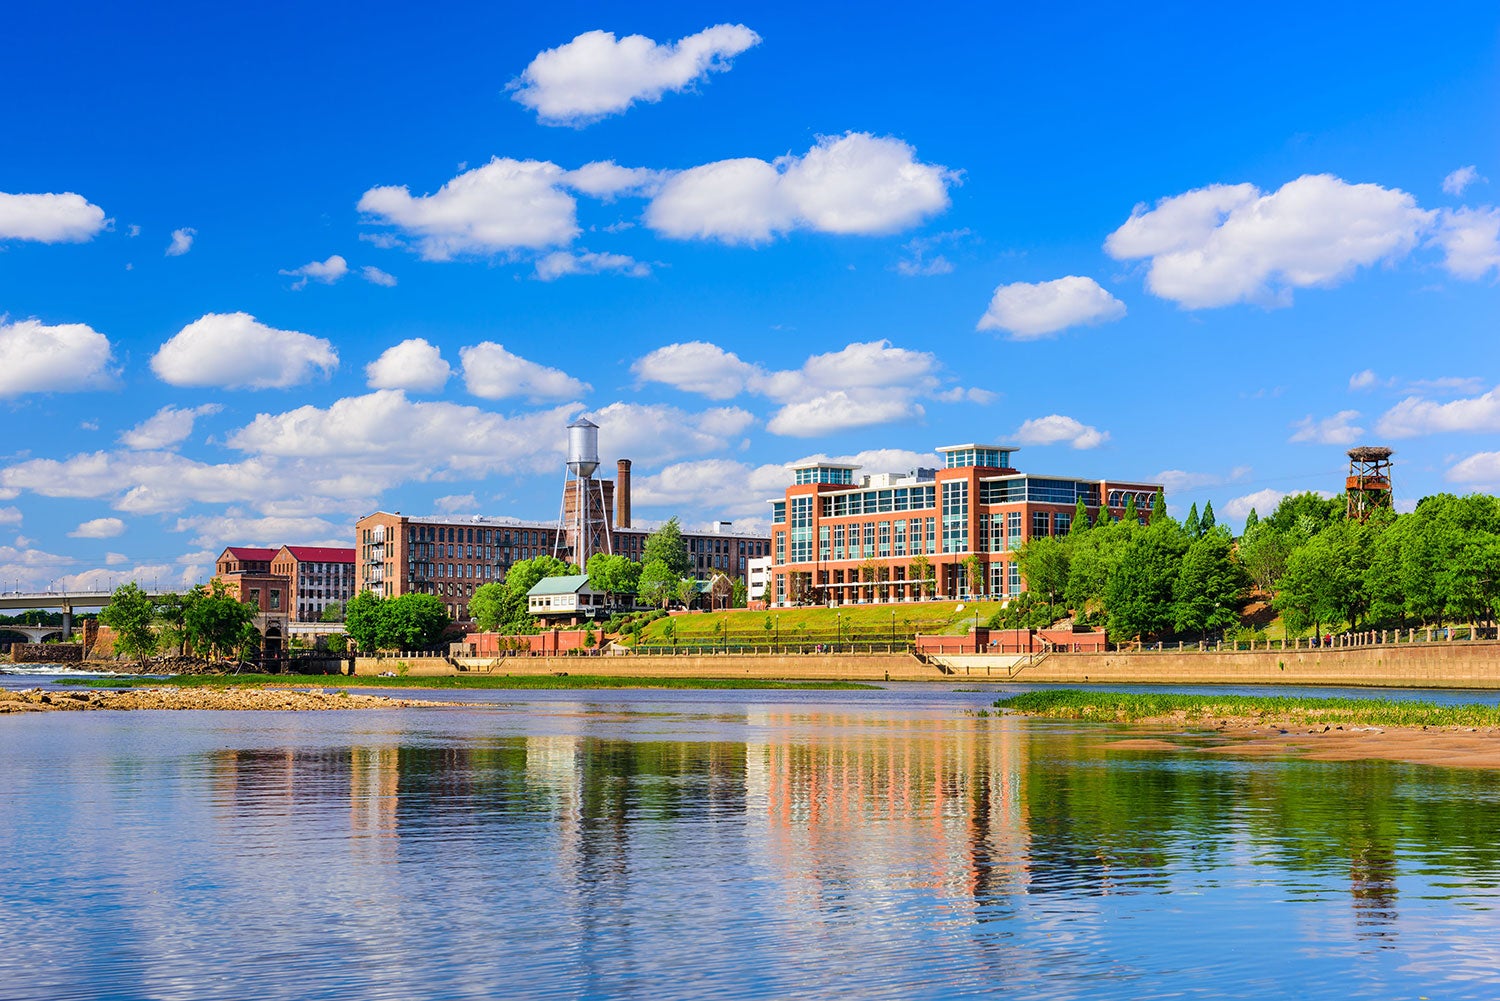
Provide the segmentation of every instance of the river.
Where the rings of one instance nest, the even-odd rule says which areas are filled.
[[[481,707],[315,713],[51,713],[0,718],[0,997],[10,999],[803,998],[1497,998],[1500,986],[1500,774],[1376,762],[1330,763],[1112,749],[1112,728],[977,715],[1002,691],[897,685],[877,692],[473,692]]]

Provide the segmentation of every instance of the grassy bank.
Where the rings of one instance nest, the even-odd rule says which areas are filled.
[[[165,685],[180,687],[260,687],[315,686],[325,688],[476,690],[620,689],[680,689],[873,690],[880,686],[838,681],[787,682],[750,679],[642,678],[578,675],[401,677],[241,674],[237,675],[180,675],[163,678],[66,679],[59,683],[99,688],[159,687]]]
[[[996,701],[995,707],[1029,716],[1102,722],[1213,722],[1225,720],[1403,727],[1500,727],[1500,707],[1473,704],[1442,706],[1427,702],[1375,699],[1306,697],[1262,697],[1152,693],[1112,693],[1062,689],[1032,692]]]
[[[931,602],[786,608],[763,611],[738,610],[672,616],[651,622],[642,632],[642,644],[670,645],[669,624],[678,645],[768,646],[773,644],[910,643],[916,634],[965,634],[977,621],[982,625],[1002,606],[997,602]]]

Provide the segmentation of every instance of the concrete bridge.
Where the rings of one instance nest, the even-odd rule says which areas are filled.
[[[31,637],[31,642],[41,642],[48,635],[59,633],[65,638],[71,634],[73,613],[78,609],[89,610],[101,609],[108,605],[114,590],[92,591],[60,591],[26,592],[15,591],[0,593],[0,615],[25,610],[58,611],[63,614],[62,626],[37,626],[0,624],[0,631],[10,631]],[[172,592],[168,589],[142,589],[150,597],[155,598]]]

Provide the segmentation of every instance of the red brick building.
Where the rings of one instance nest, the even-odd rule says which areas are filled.
[[[1121,518],[1131,498],[1144,519],[1160,489],[1159,484],[1036,476],[1020,472],[1010,464],[1015,447],[969,444],[939,448],[944,468],[864,475],[856,481],[854,465],[812,461],[794,466],[794,483],[773,506],[771,581],[766,599],[772,605],[909,601],[925,596],[911,565],[921,555],[933,568],[931,595],[950,599],[972,597],[964,560],[974,554],[980,561],[986,597],[1009,599],[1025,589],[1014,554],[1028,538],[1067,533],[1080,499],[1093,519],[1102,505]]]
[[[355,592],[355,549],[340,547],[283,546],[270,561],[271,573],[286,578],[288,582],[288,606],[296,622],[319,622],[329,604],[348,602]]]

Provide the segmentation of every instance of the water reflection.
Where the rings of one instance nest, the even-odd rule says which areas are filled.
[[[346,714],[336,719],[193,715],[169,735],[143,716],[104,714],[1,730],[0,831],[0,927],[91,944],[96,961],[59,970],[35,941],[0,956],[0,980],[15,997],[491,997],[736,997],[957,996],[1011,991],[1033,997],[1287,994],[1352,997],[1421,993],[1437,979],[1494,994],[1500,849],[1492,827],[1500,791],[1492,774],[1385,764],[1254,760],[1130,749],[1107,732],[915,709],[837,705],[636,707],[627,699],[598,706],[551,704],[546,710]]]

